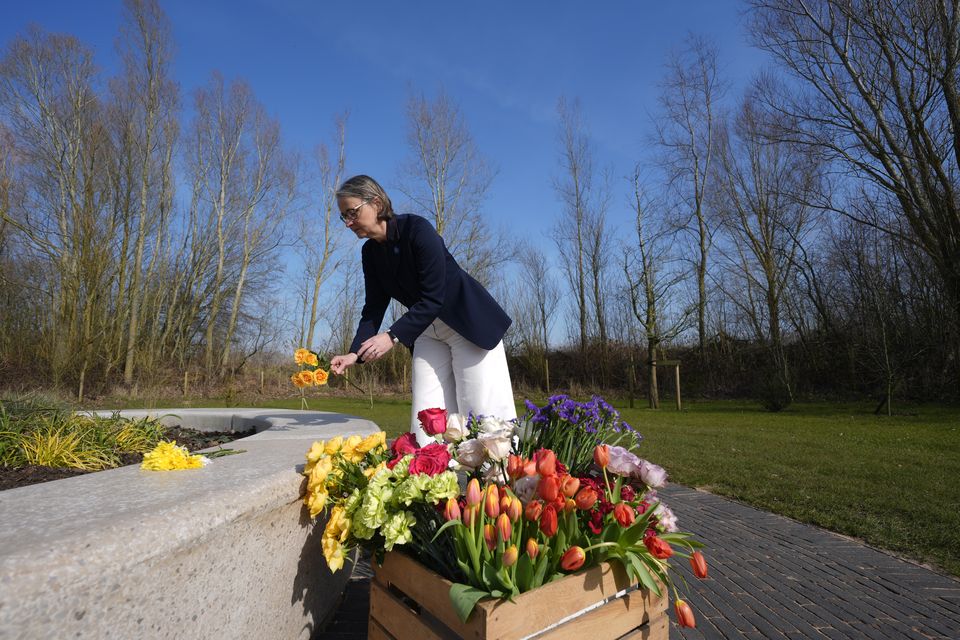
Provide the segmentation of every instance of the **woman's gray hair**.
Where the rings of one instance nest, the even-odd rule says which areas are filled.
[[[394,217],[394,213],[391,200],[379,183],[369,176],[363,175],[358,175],[348,179],[340,185],[335,194],[337,198],[346,197],[356,197],[366,201],[376,198],[381,202],[381,207],[377,217],[381,220],[388,220]]]

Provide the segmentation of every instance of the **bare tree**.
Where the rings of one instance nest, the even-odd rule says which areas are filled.
[[[753,36],[757,45],[771,53],[799,81],[802,89],[787,100],[780,94],[767,96],[767,103],[789,115],[790,130],[784,133],[798,142],[826,150],[853,177],[869,181],[898,200],[899,214],[913,232],[909,238],[871,218],[858,219],[920,245],[936,266],[952,305],[953,353],[960,357],[960,199],[957,194],[960,154],[960,3],[953,1],[836,0],[751,0]],[[837,210],[852,216],[852,209],[836,205]]]
[[[482,283],[490,284],[496,266],[505,258],[503,252],[507,245],[493,237],[480,212],[481,207],[493,178],[494,172],[475,144],[458,105],[441,91],[433,102],[424,96],[410,96],[407,107],[407,141],[412,155],[401,167],[401,190],[412,202],[416,212],[432,220],[451,253],[465,269]]]
[[[784,348],[781,314],[783,299],[797,263],[796,256],[812,227],[817,212],[809,204],[822,189],[819,157],[815,153],[787,141],[771,142],[770,131],[783,128],[764,119],[773,117],[763,112],[751,93],[745,98],[730,134],[724,133],[719,147],[720,183],[717,204],[723,227],[732,245],[731,267],[744,287],[731,295],[731,301],[740,308],[749,319],[757,339],[769,344],[776,374],[788,399],[792,398],[789,369]]]
[[[707,206],[717,139],[718,106],[727,90],[718,70],[718,49],[714,43],[702,37],[690,36],[682,49],[668,60],[666,77],[662,80],[659,100],[661,115],[657,122],[657,135],[669,186],[681,203],[677,226],[693,236],[695,244],[693,263],[696,277],[696,309],[698,346],[701,356],[704,352],[706,336],[706,315],[708,300],[707,278],[713,230],[708,217]]]
[[[659,408],[659,398],[656,363],[663,343],[673,339],[687,327],[692,308],[678,310],[674,308],[677,288],[687,276],[682,269],[676,268],[677,258],[673,245],[673,234],[663,219],[657,220],[649,212],[656,207],[645,193],[642,181],[641,171],[638,166],[631,177],[633,192],[632,206],[635,213],[636,245],[624,247],[623,270],[628,289],[631,309],[640,326],[647,343],[648,385],[648,396],[650,408]]]
[[[521,245],[517,251],[519,270],[516,289],[506,298],[514,321],[512,329],[516,334],[519,348],[527,361],[528,368],[536,373],[542,378],[545,388],[549,393],[550,385],[548,356],[550,345],[550,333],[559,299],[558,290],[553,278],[547,257],[541,250],[531,245]]]
[[[320,303],[325,283],[337,270],[341,261],[340,252],[344,236],[344,231],[338,217],[335,192],[343,179],[346,156],[346,115],[336,118],[336,137],[333,151],[324,143],[316,149],[316,178],[314,182],[317,194],[311,201],[307,215],[301,219],[298,252],[303,257],[308,278],[305,291],[304,320],[300,344],[313,346],[315,329],[321,315]]]

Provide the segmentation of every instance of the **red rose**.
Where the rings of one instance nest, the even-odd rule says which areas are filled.
[[[391,450],[393,457],[387,464],[388,469],[393,469],[396,464],[406,455],[416,452],[419,448],[414,434],[408,432],[397,438],[391,445]]]
[[[658,559],[667,559],[673,555],[673,551],[669,544],[655,535],[650,536],[646,536],[644,540],[644,544],[653,556]]]
[[[446,431],[447,417],[447,410],[439,408],[429,408],[420,411],[417,415],[422,427],[427,434],[433,436],[433,435],[442,434]]]
[[[433,476],[447,470],[451,457],[446,445],[435,443],[419,449],[415,452],[414,457],[409,466],[409,470],[410,474],[425,474]]]

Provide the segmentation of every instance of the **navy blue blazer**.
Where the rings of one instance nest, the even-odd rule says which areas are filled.
[[[415,340],[438,317],[462,336],[479,347],[489,350],[498,345],[512,320],[484,287],[461,268],[447,249],[443,240],[429,221],[420,216],[407,214],[395,216],[387,222],[387,237],[384,243],[368,239],[362,247],[362,265],[365,283],[365,300],[358,328],[350,349],[355,354],[362,342],[378,333],[391,298],[397,300],[409,309],[389,328],[400,342],[412,349]]]

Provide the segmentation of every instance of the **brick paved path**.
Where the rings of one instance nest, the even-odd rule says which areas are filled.
[[[682,529],[695,533],[707,546],[711,578],[701,582],[692,577],[687,563],[677,562],[688,583],[688,600],[696,612],[698,627],[694,630],[671,626],[671,637],[689,640],[728,638],[771,639],[843,638],[960,640],[960,581],[894,557],[838,535],[706,493],[673,484],[660,494],[677,514]],[[365,640],[369,592],[369,567],[360,564],[348,587],[342,604],[328,630],[317,637],[321,640]]]

